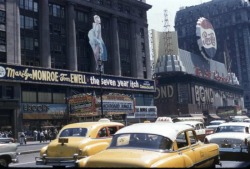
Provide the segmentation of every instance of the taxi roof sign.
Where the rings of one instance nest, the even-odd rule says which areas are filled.
[[[97,121],[99,122],[111,122],[110,119],[106,118],[102,118]]]
[[[173,123],[172,119],[170,118],[172,117],[158,117],[156,121],[154,122],[162,122]]]

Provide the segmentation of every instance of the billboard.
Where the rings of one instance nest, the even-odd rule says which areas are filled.
[[[217,48],[217,44],[215,32],[213,27],[211,23],[206,18],[202,17],[198,19],[196,27],[196,35],[198,38],[197,42],[201,53],[205,59],[209,60],[213,58],[215,56]]]

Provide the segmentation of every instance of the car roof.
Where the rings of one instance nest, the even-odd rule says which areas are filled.
[[[223,123],[218,126],[244,126],[249,127],[250,125],[249,123],[245,122],[226,122],[228,123]]]
[[[114,125],[125,126],[121,123],[117,122],[111,122],[101,121],[99,122],[81,122],[69,124],[64,126],[63,129],[66,128],[84,127],[86,128],[95,126],[96,127],[104,127],[110,125]]]
[[[174,123],[180,123],[193,125],[200,124],[204,124],[202,122],[198,121],[179,121]]]
[[[192,127],[185,124],[167,123],[138,123],[128,126],[125,127],[117,131],[115,135],[117,134],[134,133],[145,133],[159,135],[166,137],[167,137],[173,141],[175,140],[178,133],[184,130],[190,129],[194,130],[193,129]]]
[[[214,120],[209,123],[218,122],[227,122],[224,120]]]

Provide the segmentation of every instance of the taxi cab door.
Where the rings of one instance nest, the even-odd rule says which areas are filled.
[[[188,134],[190,147],[194,155],[195,161],[196,166],[194,167],[199,167],[203,166],[203,163],[205,159],[206,161],[206,156],[204,147],[200,146],[195,132],[193,131],[189,131]]]
[[[184,161],[184,165],[186,165],[182,167],[186,168],[193,167],[193,166],[196,162],[194,151],[190,148],[188,137],[188,131],[184,131],[180,133],[179,133],[177,137],[176,142],[178,150],[178,154],[181,155]]]

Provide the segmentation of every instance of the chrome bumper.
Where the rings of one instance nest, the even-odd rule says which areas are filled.
[[[45,157],[43,158],[39,157],[35,157],[36,165],[41,165],[56,166],[75,167],[75,165],[76,159],[70,158],[55,158]]]
[[[21,154],[17,152],[17,153],[12,154],[11,157],[11,162],[14,163],[18,163],[19,161],[18,156]]]

